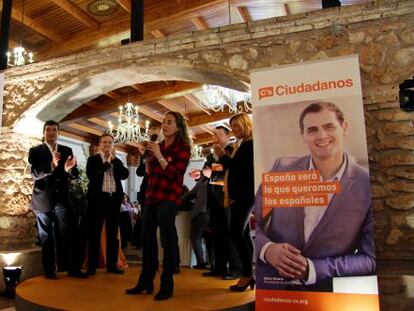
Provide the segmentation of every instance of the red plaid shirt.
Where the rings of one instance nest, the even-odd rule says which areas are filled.
[[[148,186],[146,194],[146,204],[155,204],[167,201],[176,203],[178,206],[181,202],[181,199],[184,175],[188,165],[190,157],[190,148],[188,144],[174,142],[166,148],[165,145],[165,140],[159,144],[161,153],[168,163],[168,164],[164,171],[157,159],[153,155],[149,158],[147,163],[148,167]]]

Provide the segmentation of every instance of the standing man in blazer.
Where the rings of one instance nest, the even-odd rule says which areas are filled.
[[[77,178],[79,173],[76,166],[76,161],[71,148],[58,144],[57,141],[59,134],[59,124],[54,121],[50,120],[45,122],[43,129],[43,143],[30,149],[28,161],[31,165],[31,173],[34,180],[34,187],[32,197],[31,206],[35,213],[36,217],[39,237],[42,249],[42,261],[45,277],[49,279],[56,279],[56,264],[58,271],[68,271],[68,276],[83,278],[87,276],[80,271],[81,263],[81,254],[75,254],[75,241],[69,238],[76,222],[70,210],[69,197],[69,192],[70,180]]]
[[[106,226],[107,239],[106,258],[107,272],[118,274],[124,273],[124,271],[118,268],[117,265],[119,242],[117,237],[120,217],[120,207],[123,197],[123,190],[121,180],[127,179],[129,174],[128,169],[123,165],[122,161],[115,156],[114,139],[110,134],[103,134],[99,139],[99,153],[88,158],[87,162],[86,173],[89,180],[88,193],[88,205],[87,218],[89,230],[89,241],[88,264],[87,275],[94,275],[98,266],[100,238],[104,219]]]
[[[211,270],[203,273],[203,276],[219,276],[226,280],[230,280],[235,279],[241,276],[241,263],[237,251],[233,242],[230,238],[229,225],[230,227],[230,209],[224,207],[224,181],[225,171],[220,164],[221,170],[213,170],[212,168],[219,163],[219,157],[214,153],[207,156],[207,160],[205,164],[205,169],[210,167],[211,173],[210,182],[208,186],[208,206],[210,214],[210,228],[213,234],[213,247],[214,258],[211,258],[212,263]],[[229,129],[223,126],[217,126],[214,130],[213,143],[223,148],[227,154],[231,154],[233,150],[233,146],[230,142],[230,133]]]

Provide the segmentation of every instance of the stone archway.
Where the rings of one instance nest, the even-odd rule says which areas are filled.
[[[49,119],[59,121],[82,104],[92,99],[116,89],[129,85],[157,81],[163,81],[174,80],[194,82],[202,84],[215,84],[234,89],[247,91],[249,88],[248,84],[229,75],[182,66],[138,66],[133,64],[126,66],[121,65],[119,68],[112,68],[106,71],[88,76],[71,84],[69,83],[57,87],[50,92],[41,97],[26,110],[19,117],[12,125],[14,132],[30,136],[37,136],[41,135],[41,129],[43,122]]]

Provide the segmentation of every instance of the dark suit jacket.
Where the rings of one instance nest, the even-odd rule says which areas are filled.
[[[100,154],[96,154],[98,155],[90,156],[87,161],[86,173],[89,180],[88,191],[87,195],[89,204],[92,208],[97,208],[98,200],[102,192],[102,188],[103,182],[104,172],[112,166],[108,163],[102,161]],[[121,203],[123,196],[123,190],[121,180],[124,180],[128,178],[129,172],[120,159],[114,158],[111,163],[113,167],[113,173],[116,186],[115,198]]]
[[[208,201],[209,206],[215,205],[223,208],[224,198],[223,186],[211,184],[209,182],[208,189],[208,195],[209,203]],[[225,171],[212,171],[210,176],[209,181],[212,182],[224,181]],[[209,154],[206,159],[204,166],[211,168],[213,164],[219,163],[219,161],[214,158],[213,154]],[[233,146],[230,144],[225,147],[226,154],[231,154],[233,150]]]
[[[144,161],[143,156],[141,156],[139,165],[138,166],[136,170],[136,175],[140,177],[143,177],[140,187],[139,193],[137,197],[137,199],[142,208],[144,207],[145,203],[147,186],[148,184],[148,176],[145,171],[145,169],[146,165]]]
[[[242,142],[232,159],[227,155],[222,156],[219,161],[224,167],[224,168],[229,170],[228,177],[228,191],[231,199],[239,202],[243,202],[247,205],[253,204],[254,198],[254,169],[253,146],[253,140],[250,140]]]
[[[199,180],[193,188],[182,197],[182,201],[181,206],[191,205],[190,213],[191,219],[201,213],[206,213],[208,209],[208,197],[207,199],[208,191],[208,179],[204,179]],[[190,202],[193,201],[193,204]]]
[[[267,242],[288,243],[301,250],[302,255],[311,260],[315,266],[317,282],[323,281],[333,277],[367,275],[375,273],[375,252],[370,183],[368,170],[348,159],[348,163],[341,180],[341,192],[334,195],[331,200],[324,215],[305,244],[304,237],[304,208],[272,208],[270,220],[266,225],[261,218],[262,195],[260,190],[256,198],[256,212],[259,220],[256,232],[257,255]],[[276,172],[301,171],[309,170],[310,156],[298,158],[283,158],[276,161],[271,171]],[[259,288],[266,288],[266,285],[261,284],[264,276],[277,276],[277,270],[258,259],[258,280]]]
[[[47,145],[45,143],[34,147],[29,150],[29,156],[28,160],[31,165],[31,174],[34,180],[34,187],[32,196],[31,207],[35,210],[43,212],[47,212],[53,209],[57,203],[62,203],[67,209],[69,206],[69,193],[70,179],[77,178],[79,173],[75,165],[68,174],[64,169],[64,164],[68,157],[73,155],[72,149],[66,146],[58,145],[57,151],[61,154],[61,159],[59,162],[57,167],[52,171],[51,163],[52,161],[52,155]]]

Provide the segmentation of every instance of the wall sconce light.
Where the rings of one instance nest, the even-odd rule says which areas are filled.
[[[11,266],[16,260],[20,253],[1,253],[2,256],[6,264],[6,267],[3,267],[3,271],[5,286],[6,284],[5,291],[2,296],[9,298],[15,298],[15,290],[17,285],[20,281],[22,266]]]

